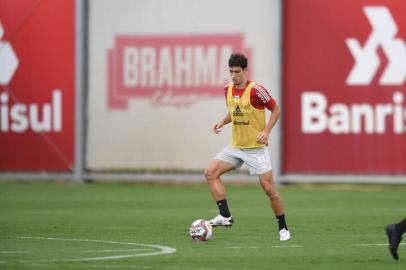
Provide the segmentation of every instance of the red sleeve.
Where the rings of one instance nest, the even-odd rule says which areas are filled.
[[[265,107],[270,110],[271,110],[275,107],[276,103],[276,102],[273,98],[269,93],[267,89],[266,89],[262,86],[257,84],[252,88],[250,97],[251,103],[255,108],[260,109],[264,109]]]

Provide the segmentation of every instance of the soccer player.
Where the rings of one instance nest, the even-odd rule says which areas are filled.
[[[402,239],[402,235],[405,233],[406,229],[406,218],[403,219],[403,220],[398,223],[394,224],[390,224],[386,226],[386,233],[388,237],[389,243],[389,249],[391,254],[395,260],[398,260],[399,258],[397,250],[400,243]]]
[[[231,123],[232,127],[232,139],[231,144],[227,146],[215,156],[214,160],[209,165],[205,171],[205,177],[212,195],[216,202],[219,210],[219,215],[209,221],[213,226],[232,226],[234,222],[227,203],[225,187],[220,178],[221,175],[231,170],[240,168],[245,161],[250,170],[250,174],[258,175],[260,184],[268,197],[270,202],[271,207],[278,221],[280,241],[285,241],[290,239],[290,233],[286,224],[283,203],[273,178],[271,163],[268,147],[268,140],[272,129],[276,123],[280,115],[280,108],[264,87],[253,82],[247,79],[247,71],[248,59],[242,54],[232,54],[228,62],[230,75],[232,82],[224,88],[228,112],[225,117],[213,126],[213,132],[218,134],[224,125]],[[268,121],[266,121],[265,108],[271,111],[271,115]]]

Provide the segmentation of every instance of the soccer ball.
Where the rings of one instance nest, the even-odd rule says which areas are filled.
[[[206,241],[210,239],[212,235],[212,225],[207,221],[202,219],[198,219],[191,224],[189,231],[189,233],[192,238],[193,239],[197,241]]]

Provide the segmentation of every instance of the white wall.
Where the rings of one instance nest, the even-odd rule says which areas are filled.
[[[251,50],[250,67],[253,80],[267,87],[280,104],[279,56],[280,1],[258,0],[249,1],[237,0],[208,0],[204,1],[190,0],[122,0],[118,1],[106,0],[92,0],[90,4],[89,39],[89,80],[87,132],[86,167],[91,170],[118,169],[162,169],[203,170],[218,151],[230,142],[230,125],[218,136],[211,132],[212,125],[226,114],[222,85],[218,86],[219,95],[208,99],[199,100],[188,106],[154,106],[148,98],[134,96],[128,99],[128,108],[115,110],[108,107],[108,64],[107,59],[108,51],[116,48],[116,37],[126,35],[131,39],[143,36],[152,37],[167,35],[170,39],[179,36],[183,37],[205,35],[243,35],[243,46]],[[273,165],[278,168],[279,137],[281,126],[280,122],[273,133],[271,142]]]

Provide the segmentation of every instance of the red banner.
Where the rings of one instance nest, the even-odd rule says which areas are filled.
[[[284,72],[283,85],[284,101],[283,146],[283,173],[315,173],[406,174],[406,16],[406,2],[402,0],[364,0],[360,1],[346,0],[307,0],[305,1],[284,1]]]
[[[0,150],[0,171],[67,171],[71,169],[73,163],[74,141],[74,0],[43,1],[25,0],[0,0]]]

